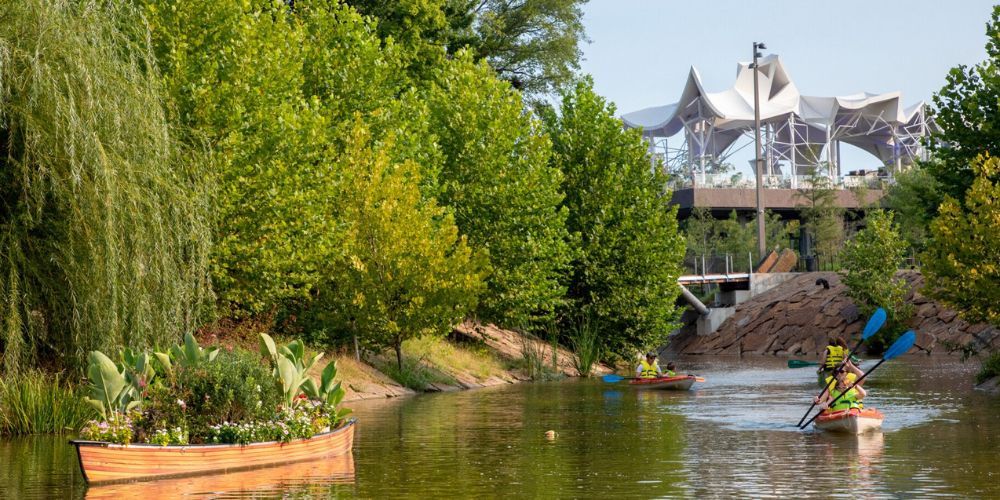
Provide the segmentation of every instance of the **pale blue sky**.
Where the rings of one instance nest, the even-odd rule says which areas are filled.
[[[941,88],[949,69],[959,64],[974,64],[985,59],[985,25],[992,11],[992,2],[977,0],[943,1],[762,1],[740,1],[592,0],[584,7],[586,32],[592,43],[583,45],[582,71],[593,75],[596,91],[617,105],[618,114],[677,101],[691,65],[698,68],[710,93],[730,87],[735,79],[736,63],[750,59],[752,41],[764,41],[769,49],[763,52],[779,54],[799,91],[806,95],[843,95],[864,91],[875,92],[902,91],[906,107],[920,100],[930,103],[932,94]],[[844,150],[844,160],[864,165],[844,165],[845,169],[870,166],[879,162],[856,149],[856,155]]]

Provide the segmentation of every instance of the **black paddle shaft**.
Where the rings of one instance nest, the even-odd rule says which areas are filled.
[[[844,359],[836,366],[833,372],[834,377],[839,372],[843,370],[849,360],[850,355],[858,349],[865,340],[863,337],[855,346],[853,349],[845,353]],[[816,405],[815,400],[805,414],[801,417],[797,426],[802,428],[802,423],[811,412]],[[820,394],[816,399],[821,399],[826,393],[830,385],[831,384],[825,384]]]
[[[844,391],[836,398],[829,403],[828,407],[831,407],[851,390],[860,383],[873,371],[887,360],[883,358],[867,372],[865,373],[852,384],[848,389]],[[805,428],[817,418],[823,412],[821,411],[814,415],[805,425],[801,425],[800,428]]]

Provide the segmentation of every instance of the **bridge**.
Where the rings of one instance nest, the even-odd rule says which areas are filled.
[[[796,275],[792,272],[797,262],[797,257],[794,251],[787,249],[780,253],[773,251],[754,269],[752,265],[752,256],[748,255],[745,273],[736,271],[731,254],[709,260],[704,256],[692,260],[694,273],[680,276],[678,282],[683,298],[700,314],[697,325],[699,336],[712,333],[729,317],[734,313],[736,305],[777,285]],[[686,287],[691,286],[713,285],[718,286],[712,308],[707,306]],[[709,270],[722,272],[706,272]]]

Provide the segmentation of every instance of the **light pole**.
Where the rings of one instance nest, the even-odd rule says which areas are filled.
[[[766,50],[765,44],[761,42],[753,42],[753,61],[750,67],[753,69],[754,97],[755,143],[755,157],[756,191],[758,245],[759,259],[763,259],[766,249],[764,207],[762,195],[763,173],[761,155],[762,157],[762,150],[760,128],[759,96],[758,87],[758,58],[763,56],[758,50]]]

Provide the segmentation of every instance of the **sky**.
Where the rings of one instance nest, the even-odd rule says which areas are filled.
[[[904,107],[922,100],[930,104],[932,95],[943,86],[949,69],[960,64],[973,65],[985,59],[985,26],[992,12],[992,2],[977,0],[936,1],[918,0],[821,1],[651,0],[591,0],[584,8],[584,23],[590,43],[583,45],[582,70],[594,78],[595,90],[617,106],[617,115],[651,106],[677,102],[691,66],[697,67],[709,93],[730,88],[735,80],[737,62],[750,60],[753,41],[765,42],[769,52],[779,55],[801,94],[827,96],[859,93],[901,91]],[[844,171],[875,166],[879,160],[861,151],[843,145]],[[745,166],[746,161],[736,155],[734,163]]]

